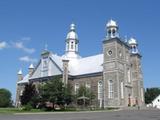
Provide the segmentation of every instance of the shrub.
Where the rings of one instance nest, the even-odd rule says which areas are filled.
[[[27,111],[29,111],[33,108],[29,102],[28,104],[23,106],[22,110]]]

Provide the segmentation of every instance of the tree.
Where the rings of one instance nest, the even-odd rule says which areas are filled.
[[[36,108],[38,96],[36,89],[34,84],[30,83],[28,84],[26,84],[24,90],[22,94],[22,96],[20,96],[20,100],[22,105],[26,105],[29,104],[34,108]]]
[[[65,87],[60,78],[61,77],[54,77],[53,79],[48,81],[44,84],[42,84],[39,88],[39,92],[41,100],[41,103],[46,104],[44,103],[49,102],[53,104],[53,106],[52,106],[54,110],[54,106],[55,104],[61,106],[65,106],[63,105],[68,104],[72,102],[71,88],[69,85]]]
[[[160,93],[160,89],[158,88],[147,88],[145,92],[145,103],[148,104],[152,102]]]
[[[64,100],[65,104],[69,105],[73,100],[74,96],[72,93],[72,87],[68,82],[68,85],[64,87]]]
[[[84,104],[83,103],[84,102],[83,99],[87,99],[88,100],[84,101],[88,103],[84,103],[86,104],[91,104],[91,102],[94,98],[95,100],[95,95],[94,94],[91,90],[91,89],[84,87],[86,86],[81,85],[79,89],[78,90],[77,94],[76,95],[77,99],[78,99],[81,101],[77,103],[80,104]],[[80,102],[82,101],[82,103]],[[83,97],[84,97],[85,98],[83,98]],[[88,101],[89,102],[87,102],[87,101]]]
[[[1,89],[0,90],[0,107],[8,107],[12,105],[11,96],[11,94],[9,90],[3,88]]]

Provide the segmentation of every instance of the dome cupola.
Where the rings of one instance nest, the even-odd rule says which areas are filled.
[[[132,38],[130,38],[130,40],[128,42],[129,45],[137,45],[137,43],[136,39]]]
[[[118,29],[118,25],[117,25],[116,21],[115,21],[111,19],[111,21],[110,19],[106,25],[107,30],[107,34],[106,38],[109,39],[117,37],[119,37]]]
[[[107,24],[106,27],[118,27],[118,25],[117,25],[116,21],[115,21],[111,19]]]
[[[70,26],[70,29],[68,35],[67,33],[66,42],[66,52],[65,50],[66,54],[65,53],[66,57],[71,58],[77,58],[78,56],[78,44],[79,42],[77,32],[76,34],[75,24],[72,23]]]
[[[138,44],[136,40],[137,39],[131,38],[130,38],[128,42],[129,46],[130,46],[131,50],[130,50],[132,54],[137,54],[138,52]]]
[[[70,26],[70,31],[67,35],[66,39],[74,39],[78,40],[78,36],[75,30],[75,24],[72,23]]]

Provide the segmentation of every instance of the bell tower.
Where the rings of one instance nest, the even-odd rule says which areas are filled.
[[[120,83],[119,79],[120,73],[119,74],[118,63],[119,65],[118,59],[119,55],[118,54],[119,52],[118,48],[120,41],[118,31],[118,26],[116,22],[112,20],[110,20],[106,25],[106,36],[104,41],[103,42],[103,53],[104,57],[103,66],[103,74],[104,92],[104,107],[108,107],[108,106],[112,107],[116,106],[120,106],[120,102],[119,83]],[[123,57],[123,52],[121,49],[121,57]]]
[[[107,39],[118,37],[119,37],[118,28],[118,26],[116,22],[111,19],[107,24],[106,26],[107,30],[107,36],[106,34]]]
[[[76,34],[75,24],[72,23],[70,26],[70,30],[68,34],[67,33],[66,42],[66,47],[65,54],[67,58],[77,58],[78,56],[78,44],[79,42],[77,32]]]
[[[141,60],[142,56],[140,54],[138,50],[138,44],[136,40],[137,39],[131,38],[130,39],[128,42],[128,43],[130,47],[130,56],[131,60],[130,58],[131,64],[131,74],[133,85],[133,93],[135,104],[135,105],[142,106],[144,105],[144,96],[143,81],[143,75],[141,65]]]
[[[103,73],[104,93],[104,107],[108,107],[125,106],[131,105],[132,89],[131,82],[129,81],[130,77],[130,73],[128,76],[129,76],[127,79],[127,69],[131,67],[129,67],[129,61],[128,62],[126,58],[128,57],[129,60],[129,53],[130,48],[125,42],[120,39],[118,30],[119,28],[116,22],[117,21],[110,20],[106,25],[107,30],[106,31],[106,36],[104,41],[103,42]]]
[[[129,46],[131,47],[130,52],[133,54],[137,54],[138,52],[138,45],[136,39],[132,38],[130,38],[130,40],[128,42]]]

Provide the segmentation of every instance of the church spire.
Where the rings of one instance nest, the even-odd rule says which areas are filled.
[[[75,24],[72,23],[70,26],[70,29],[68,35],[67,33],[66,42],[66,52],[65,50],[67,57],[69,57],[73,58],[77,57],[78,53],[78,44],[79,40],[78,42],[78,36],[76,32],[76,30],[75,26],[76,28]]]

